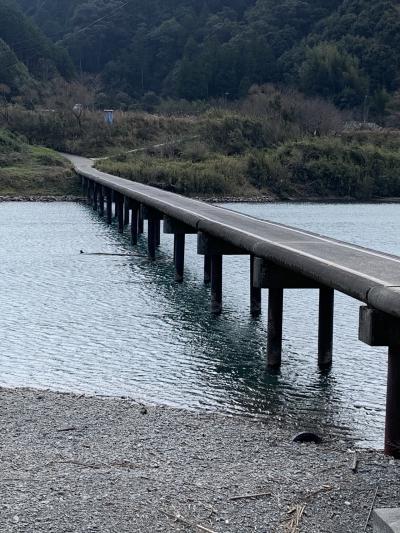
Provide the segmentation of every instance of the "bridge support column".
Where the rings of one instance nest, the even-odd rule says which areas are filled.
[[[175,282],[182,283],[184,279],[184,270],[185,248],[185,234],[177,234],[174,236],[175,260]]]
[[[273,289],[269,289],[268,312],[268,327],[267,350],[267,362],[268,366],[277,368],[281,366],[282,350],[282,337],[283,315],[283,288]]]
[[[204,284],[208,285],[211,281],[211,256],[207,255],[205,255],[204,258]]]
[[[131,208],[132,212],[131,219],[131,239],[132,245],[137,245],[138,239],[138,222],[139,204],[133,200],[131,200]]]
[[[156,256],[157,238],[158,233],[159,229],[157,230],[160,226],[160,222],[161,214],[156,210],[152,208],[147,208],[148,226],[148,254],[150,259],[154,260]]]
[[[185,242],[187,234],[196,234],[197,230],[188,225],[173,218],[166,216],[164,217],[163,232],[166,234],[174,234],[174,254],[175,276],[175,282],[182,283],[184,279]]]
[[[253,288],[269,288],[268,319],[267,365],[273,367],[281,366],[282,352],[283,297],[284,289],[312,288],[321,290],[320,307],[319,360],[325,363],[332,359],[333,301],[333,296],[330,289],[321,286],[312,280],[300,274],[261,258],[253,257]]]
[[[115,193],[115,202],[116,214],[118,221],[118,229],[119,233],[123,233],[124,229],[124,202],[123,197],[120,193],[116,192]]]
[[[99,212],[100,216],[104,217],[104,186],[100,185],[99,186]]]
[[[93,183],[91,180],[87,179],[87,202],[90,206],[92,203],[92,193]]]
[[[159,247],[161,243],[161,222],[159,218],[156,222],[155,230],[156,234],[156,246]]]
[[[98,184],[95,182],[93,182],[93,210],[97,211],[98,209]]]
[[[360,309],[360,316],[359,337],[361,341],[371,346],[388,346],[388,364],[387,387],[386,410],[385,437],[385,443],[384,448],[385,454],[400,459],[400,319],[387,314],[370,307],[362,306]]]
[[[261,315],[262,292],[261,288],[254,286],[254,267],[255,259],[254,255],[250,255],[250,309],[251,315],[255,317]]]
[[[332,367],[333,349],[333,337],[334,315],[334,290],[330,288],[321,288],[319,298],[319,324],[318,347],[318,362],[321,369]]]
[[[124,224],[125,226],[129,225],[130,217],[130,198],[126,197],[124,197]]]
[[[141,235],[143,234],[144,230],[144,216],[143,212],[144,208],[143,205],[140,205],[138,217],[138,234]]]
[[[106,215],[107,223],[110,224],[112,223],[112,191],[110,188],[106,188],[105,195],[106,193]]]
[[[224,255],[248,255],[248,252],[218,238],[212,236],[204,232],[200,231],[198,234],[198,254],[204,256],[204,280],[206,284],[209,278],[211,282],[211,312],[216,315],[222,313],[222,264]]]
[[[222,287],[223,265],[223,255],[212,255],[211,258],[211,310],[212,314],[217,315],[222,314]]]

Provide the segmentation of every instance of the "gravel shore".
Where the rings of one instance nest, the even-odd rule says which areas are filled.
[[[399,463],[376,451],[355,450],[349,442],[325,434],[322,444],[294,444],[291,439],[299,430],[279,419],[264,420],[178,410],[166,407],[146,407],[128,399],[113,399],[20,389],[0,389],[0,532],[60,532],[142,533],[191,531],[222,532],[261,532],[362,533],[373,529],[366,525],[371,507],[398,506],[400,502]]]

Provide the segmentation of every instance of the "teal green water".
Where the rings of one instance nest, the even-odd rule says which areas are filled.
[[[147,260],[144,238],[133,251],[127,236],[119,236],[114,227],[109,227],[88,207],[76,204],[4,203],[0,205],[0,386],[23,386],[115,396],[129,396],[141,401],[192,408],[295,418],[301,427],[319,427],[325,432],[343,433],[369,445],[382,446],[383,436],[386,366],[385,349],[372,349],[357,341],[359,303],[339,294],[336,308],[334,366],[329,374],[320,374],[316,363],[318,291],[287,291],[285,297],[283,366],[279,374],[270,374],[265,365],[266,341],[266,312],[256,321],[249,317],[249,260],[245,257],[227,257],[224,261],[224,314],[216,319],[209,314],[209,289],[202,284],[202,259],[196,255],[196,236],[188,236],[185,283],[179,286],[173,282],[172,238],[163,234],[158,260],[152,263]],[[398,232],[400,218],[398,205],[270,204],[234,204],[225,207],[400,255]],[[81,248],[84,252],[128,255],[81,255]],[[263,293],[265,310],[268,293]]]

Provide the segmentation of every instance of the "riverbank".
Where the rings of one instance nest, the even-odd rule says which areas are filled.
[[[321,444],[293,444],[292,439],[301,429],[291,420],[230,417],[207,413],[202,414],[165,407],[142,406],[132,400],[81,396],[44,391],[0,389],[1,420],[0,425],[0,458],[2,497],[0,515],[3,531],[29,533],[78,531],[131,532],[202,531],[240,533],[247,531],[327,533],[372,531],[371,525],[365,528],[371,507],[398,506],[400,490],[400,463],[385,457],[379,451],[355,450],[350,442],[325,434]]]

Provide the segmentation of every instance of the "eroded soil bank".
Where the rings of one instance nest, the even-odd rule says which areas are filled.
[[[2,532],[114,532],[146,533],[184,531],[233,532],[260,532],[297,531],[309,533],[371,531],[366,525],[371,507],[398,506],[400,499],[400,464],[377,451],[355,450],[351,442],[326,434],[321,444],[293,444],[293,435],[302,430],[294,422],[275,419],[234,418],[208,413],[201,414],[164,407],[146,407],[128,399],[113,399],[28,390],[0,389],[0,520]]]

